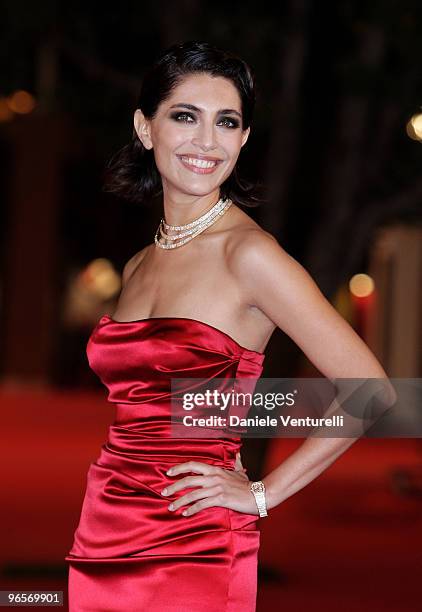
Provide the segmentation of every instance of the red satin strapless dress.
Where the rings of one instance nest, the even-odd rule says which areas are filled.
[[[181,508],[172,513],[167,505],[188,491],[181,491],[165,498],[161,494],[162,488],[189,473],[174,477],[165,475],[170,466],[191,460],[203,462],[234,470],[236,454],[241,449],[241,438],[175,438],[170,436],[170,378],[259,378],[265,354],[244,348],[224,332],[206,323],[189,318],[159,317],[120,323],[105,314],[93,330],[86,347],[89,365],[108,389],[108,400],[116,405],[116,414],[98,458],[89,466],[86,491],[72,548],[64,559],[69,563],[68,587],[70,612],[254,612],[256,603],[257,577],[257,559],[260,537],[256,515],[241,513],[222,507],[206,508],[191,516],[183,517]]]

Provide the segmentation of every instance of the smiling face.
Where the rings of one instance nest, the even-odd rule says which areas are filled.
[[[161,175],[164,194],[176,191],[191,195],[203,196],[212,193],[229,177],[236,163],[242,146],[246,143],[251,128],[242,131],[241,101],[238,91],[231,81],[222,77],[214,77],[205,73],[187,75],[172,92],[169,98],[161,103],[154,118],[148,121],[140,109],[135,111],[134,122],[135,129],[146,149],[153,149],[157,167]]]

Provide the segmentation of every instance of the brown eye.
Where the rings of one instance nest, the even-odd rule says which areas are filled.
[[[193,118],[191,114],[190,113],[182,112],[178,112],[180,113],[175,113],[171,115],[171,118],[177,121],[181,118],[181,122],[190,123],[190,121],[187,121],[186,118]]]
[[[229,118],[231,117],[224,117],[221,121],[226,123],[226,127],[231,128],[236,128],[239,126],[239,122],[235,119]]]

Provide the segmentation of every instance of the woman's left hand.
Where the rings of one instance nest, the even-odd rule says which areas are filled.
[[[183,506],[187,506],[181,514],[190,516],[205,508],[216,506],[228,508],[244,513],[258,515],[258,511],[254,497],[250,490],[250,482],[245,470],[242,466],[239,453],[237,453],[235,470],[230,470],[205,463],[196,461],[191,461],[174,466],[166,473],[171,476],[187,472],[198,474],[184,477],[173,484],[166,487],[160,494],[166,497],[187,488],[195,488],[181,496],[170,504],[169,510],[174,511]]]

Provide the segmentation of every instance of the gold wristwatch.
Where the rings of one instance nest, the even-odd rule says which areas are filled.
[[[254,495],[260,517],[264,517],[268,516],[266,507],[265,490],[265,484],[261,481],[251,482],[250,489],[253,495]]]

